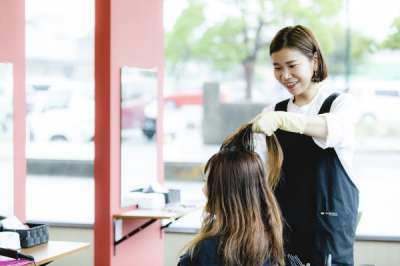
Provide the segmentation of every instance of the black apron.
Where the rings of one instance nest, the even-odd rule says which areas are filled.
[[[285,224],[284,228],[285,252],[298,255],[303,263],[309,262],[313,266],[321,266],[326,265],[326,259],[330,253],[332,260],[332,266],[341,265],[353,265],[353,245],[357,219],[358,201],[358,190],[347,174],[333,148],[322,149],[313,141],[312,137],[280,130],[275,132],[282,148],[284,157],[280,180],[275,191],[276,196],[281,208]],[[332,103],[339,94],[332,94],[324,102],[318,114],[329,112]],[[276,111],[287,111],[288,99],[277,104],[275,108]]]

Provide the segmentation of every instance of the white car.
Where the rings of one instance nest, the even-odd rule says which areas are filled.
[[[351,89],[350,91],[354,96],[359,107],[358,120],[358,126],[363,127],[371,131],[375,131],[375,133],[386,134],[384,135],[395,133],[400,134],[399,127],[400,129],[400,119],[398,114],[400,113],[400,84],[378,83],[376,84],[369,84],[362,87]]]
[[[58,100],[59,105],[55,105],[53,100],[52,104],[40,106],[29,113],[27,117],[27,123],[28,133],[31,140],[40,142],[57,141],[61,141],[76,142],[80,143],[92,141],[94,138],[94,112],[94,100],[81,94],[75,96],[66,94],[65,95],[69,95],[63,100]],[[59,95],[64,95],[61,92],[55,92]]]
[[[173,139],[177,138],[180,135],[185,135],[188,131],[195,130],[201,130],[202,114],[203,107],[200,105],[185,105],[178,107],[172,106],[167,104],[164,106],[163,125],[163,131],[165,137],[169,137]],[[156,132],[157,105],[157,101],[153,101],[147,105],[144,111],[144,121],[142,127],[142,132],[148,139],[152,139]]]

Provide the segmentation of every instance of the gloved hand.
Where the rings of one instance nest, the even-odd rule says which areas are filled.
[[[252,120],[253,124],[252,131],[258,133],[263,133],[267,135],[267,136],[271,136],[277,129],[281,129],[286,131],[303,134],[306,127],[307,119],[305,115],[288,112],[280,111],[274,111],[270,112],[264,112],[259,114]]]

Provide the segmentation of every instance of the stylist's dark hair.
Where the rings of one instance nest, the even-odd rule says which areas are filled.
[[[270,55],[284,48],[293,48],[298,50],[301,52],[311,60],[312,60],[315,56],[318,64],[318,69],[314,73],[312,77],[312,82],[320,82],[327,78],[328,74],[328,70],[319,44],[312,31],[305,27],[301,25],[297,25],[295,26],[289,26],[281,29],[277,33],[272,40],[269,51]]]

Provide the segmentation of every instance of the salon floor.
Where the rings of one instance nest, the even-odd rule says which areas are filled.
[[[400,199],[399,189],[400,185],[400,149],[390,152],[381,150],[358,152],[355,157],[355,170],[360,193],[360,209],[362,213],[361,221],[358,227],[358,235],[367,236],[379,236],[400,239],[400,212],[398,212],[398,203]],[[68,224],[92,224],[94,220],[94,178],[86,177],[48,176],[29,176],[27,182],[27,216],[29,220]],[[175,143],[166,143],[164,150],[164,158],[177,160],[177,150],[179,150],[181,158],[203,162],[213,153],[217,150],[217,146],[191,145],[190,153]],[[201,192],[202,182],[172,181],[167,180],[166,187],[181,189],[182,201],[204,201],[204,197]],[[186,229],[190,231],[199,227],[201,211],[175,222],[171,229]]]

